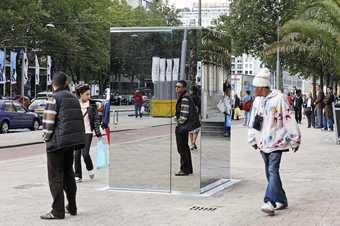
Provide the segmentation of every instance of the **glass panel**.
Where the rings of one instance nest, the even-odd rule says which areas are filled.
[[[118,122],[115,129],[123,131],[111,133],[109,180],[109,187],[123,189],[139,189],[153,191],[159,191],[170,192],[170,167],[171,123],[172,109],[171,94],[169,90],[171,86],[171,78],[168,83],[159,77],[165,75],[166,66],[164,59],[172,59],[171,43],[172,33],[166,30],[162,31],[146,31],[148,32],[120,30],[111,33],[112,42],[111,51],[111,87],[113,109],[115,110],[114,117],[119,117],[114,121]],[[143,115],[140,117],[140,108],[142,108]],[[124,105],[132,103],[134,105]]]
[[[223,90],[223,83],[230,78],[230,48],[231,44],[227,37],[219,33],[208,30],[204,30],[202,35],[203,43],[210,43],[202,45],[203,66],[202,67],[203,74],[202,79],[202,127],[201,150],[201,192],[205,192],[222,183],[225,183],[230,177],[230,138],[226,137],[230,133],[225,127],[225,114],[217,107],[224,97]],[[231,113],[225,105],[222,106],[225,106],[224,111],[229,114]]]
[[[182,122],[174,119],[173,126],[172,155],[172,167],[173,171],[172,176],[172,191],[195,193],[199,193],[200,189],[200,137],[198,137],[196,143],[197,149],[191,151],[189,144],[191,144],[189,131],[182,131],[192,119],[193,113],[192,108],[188,107],[188,118],[184,125],[179,125],[176,132],[176,125]],[[190,88],[194,86],[199,90],[199,88],[196,83],[199,56],[200,40],[200,30],[194,29],[190,29],[186,30],[174,30],[174,52],[175,58],[184,59],[186,60],[180,62],[180,75],[179,80],[184,80],[187,82],[186,95],[189,95]],[[182,176],[175,175],[181,171],[190,175]],[[180,95],[176,95],[173,99],[178,99]],[[175,81],[173,88],[175,88]],[[192,100],[191,96],[189,100]],[[194,104],[191,101],[190,104]],[[197,129],[199,129],[198,125]]]

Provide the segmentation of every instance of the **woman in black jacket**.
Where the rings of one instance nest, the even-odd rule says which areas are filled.
[[[195,120],[193,123],[193,130],[189,132],[190,142],[191,140],[190,150],[193,151],[198,151],[198,148],[196,143],[200,130],[201,125],[200,121],[201,111],[201,104],[200,91],[198,87],[196,86],[192,86],[190,90],[190,94],[191,100],[192,100],[194,105],[194,109],[197,110],[192,114],[196,114]]]
[[[90,151],[93,135],[93,131],[97,137],[101,137],[100,124],[98,115],[98,111],[97,107],[96,102],[91,100],[90,88],[87,84],[78,86],[76,91],[78,96],[83,116],[86,137],[85,138],[85,147],[82,149],[75,150],[75,176],[76,182],[81,182],[82,180],[81,156],[83,156],[84,161],[87,169],[89,173],[89,176],[92,180],[94,177],[94,169],[92,160],[90,155]]]

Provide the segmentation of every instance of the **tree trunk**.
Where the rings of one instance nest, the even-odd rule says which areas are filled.
[[[320,78],[320,87],[322,91],[324,87],[324,77],[323,70],[323,66],[321,66],[321,70],[320,73],[321,71]]]
[[[312,89],[313,97],[316,97],[316,76],[317,75],[313,74],[313,80],[312,87],[313,85]]]

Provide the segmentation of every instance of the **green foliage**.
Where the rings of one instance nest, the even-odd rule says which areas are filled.
[[[165,4],[156,3],[152,3],[148,9],[142,8],[132,8],[125,1],[117,0],[56,0],[52,1],[48,0],[0,0],[0,14],[1,28],[0,47],[26,46],[31,50],[38,50],[37,55],[42,56],[48,54],[52,56],[54,64],[54,70],[62,70],[71,75],[74,81],[81,80],[105,80],[109,71],[109,61],[110,39],[109,31],[110,27],[145,26],[156,26],[179,25],[178,14],[177,10]],[[53,23],[55,28],[45,26],[49,23]]]
[[[274,49],[279,48],[287,56],[289,56],[289,63],[287,67],[296,72],[301,73],[307,77],[311,75],[315,76],[333,78],[340,74],[340,42],[339,35],[340,28],[339,24],[340,18],[340,5],[338,0],[319,0],[315,1],[305,2],[300,7],[296,18],[289,21],[283,26],[283,38],[278,42],[274,43],[267,49],[267,53],[273,54]]]

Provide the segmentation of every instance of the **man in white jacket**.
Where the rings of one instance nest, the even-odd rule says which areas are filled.
[[[299,148],[301,140],[301,134],[292,112],[289,106],[287,96],[283,94],[279,91],[270,89],[270,73],[268,69],[262,69],[255,77],[253,81],[255,99],[253,105],[249,124],[248,141],[256,151],[260,151],[265,164],[265,170],[268,183],[264,199],[264,203],[260,210],[270,215],[274,215],[276,210],[284,209],[288,207],[288,202],[285,192],[282,187],[279,171],[282,154],[290,149],[296,152]]]

